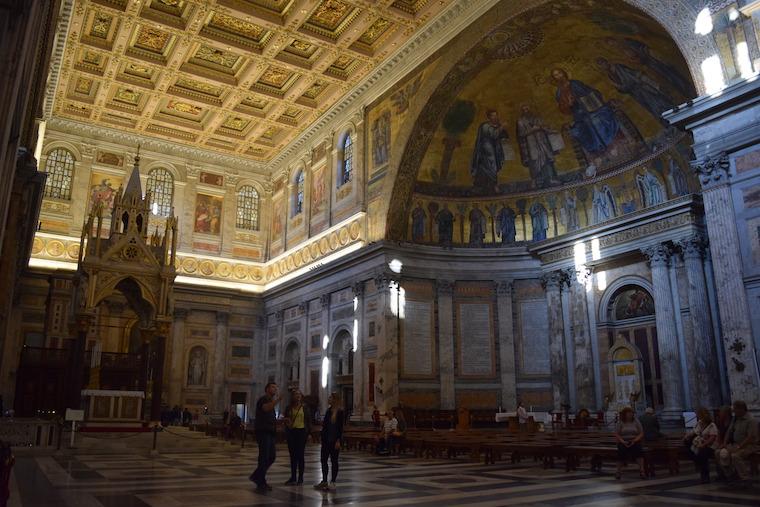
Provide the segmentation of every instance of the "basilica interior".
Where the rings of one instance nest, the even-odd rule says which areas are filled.
[[[209,423],[235,414],[252,427],[256,401],[273,381],[283,393],[298,389],[316,411],[325,412],[331,392],[339,396],[351,427],[371,426],[375,416],[399,408],[436,426],[436,415],[458,430],[524,407],[532,414],[546,414],[545,426],[568,423],[584,410],[605,422],[630,405],[637,415],[652,407],[664,429],[680,430],[700,407],[713,411],[741,400],[756,417],[760,404],[760,0],[12,0],[0,2],[1,53],[0,200],[0,414],[22,420],[75,420],[94,433],[150,427],[176,406]],[[190,505],[146,497],[133,504],[96,496],[83,504],[52,475],[45,491],[63,505]],[[669,490],[656,500],[631,496],[631,502],[652,505],[679,498],[690,505],[755,504],[744,498],[693,497]],[[414,484],[408,502],[433,502],[441,483]],[[476,467],[461,471],[483,493],[495,488]],[[14,485],[27,504],[42,493],[23,485],[17,468]],[[104,464],[79,455],[75,466],[94,470]],[[573,505],[610,505],[588,493]],[[445,504],[465,505],[464,497],[442,497]],[[526,496],[525,501],[551,503],[557,498]],[[561,475],[542,478],[562,490]],[[17,429],[0,430],[0,439],[12,438]]]

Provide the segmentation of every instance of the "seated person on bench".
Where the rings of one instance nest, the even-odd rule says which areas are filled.
[[[727,478],[749,483],[750,479],[750,456],[760,449],[758,445],[758,425],[754,418],[748,413],[747,406],[744,401],[737,400],[733,402],[734,418],[727,432],[723,448],[718,451],[719,463],[723,473]]]
[[[376,443],[376,450],[377,454],[389,454],[392,444],[393,434],[398,431],[398,421],[394,415],[393,410],[389,410],[386,414],[386,418],[381,433],[377,436]]]
[[[639,466],[640,478],[645,479],[646,477],[643,459],[643,452],[641,442],[644,436],[643,428],[639,422],[635,419],[634,410],[630,407],[626,407],[621,410],[615,432],[615,438],[617,442],[618,456],[617,471],[615,475],[616,479],[620,479],[623,466],[629,461],[636,461]]]

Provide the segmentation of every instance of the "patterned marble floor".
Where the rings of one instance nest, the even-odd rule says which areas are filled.
[[[307,470],[306,485],[299,487],[280,486],[289,476],[287,449],[278,446],[278,459],[268,475],[274,491],[258,495],[247,478],[256,459],[256,449],[207,453],[173,453],[150,457],[142,454],[96,454],[19,457],[11,481],[11,507],[213,507],[355,505],[370,507],[409,505],[436,507],[447,506],[590,506],[620,507],[625,506],[760,506],[760,485],[738,490],[719,484],[700,485],[689,464],[684,462],[680,476],[641,480],[632,467],[620,482],[614,479],[610,469],[599,475],[583,471],[567,473],[560,469],[546,470],[532,463],[485,465],[449,460],[422,460],[409,457],[375,457],[365,453],[342,452],[338,489],[325,494],[312,488],[319,475],[318,446],[310,446],[307,452]]]

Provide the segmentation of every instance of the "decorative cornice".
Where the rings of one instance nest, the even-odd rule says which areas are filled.
[[[730,175],[730,160],[726,152],[722,152],[714,156],[709,157],[697,162],[692,162],[692,168],[698,177],[704,190],[718,186],[722,184],[728,184]]]
[[[48,119],[47,130],[56,130],[68,134],[73,134],[94,139],[100,139],[128,146],[140,145],[145,150],[167,153],[177,156],[183,156],[196,161],[201,161],[217,165],[223,165],[246,171],[247,174],[269,174],[269,169],[265,164],[243,157],[222,154],[209,150],[202,149],[153,137],[145,136],[139,134],[108,128],[101,125],[89,124],[73,120],[56,117]]]
[[[56,33],[49,64],[49,72],[43,104],[43,119],[48,121],[51,117],[55,98],[55,92],[58,86],[65,50],[66,42],[72,17],[74,0],[64,0],[61,4],[57,19]]]
[[[670,247],[664,244],[659,244],[643,248],[640,250],[646,257],[651,267],[667,267],[672,253]]]

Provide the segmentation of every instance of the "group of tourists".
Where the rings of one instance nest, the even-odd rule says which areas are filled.
[[[257,492],[265,492],[273,490],[266,478],[267,472],[276,459],[276,408],[282,400],[278,393],[277,383],[269,382],[265,388],[265,394],[257,402],[254,423],[254,428],[259,451],[257,468],[248,478],[255,483]],[[302,485],[304,479],[305,457],[305,447],[311,433],[312,413],[308,406],[304,403],[303,394],[295,389],[291,394],[290,402],[284,411],[284,423],[290,459],[291,474],[285,485]],[[334,490],[339,470],[339,455],[341,446],[345,416],[339,396],[332,392],[328,398],[328,408],[322,420],[320,456],[323,480],[314,486],[318,490],[325,491]]]
[[[683,441],[700,474],[702,483],[710,482],[709,463],[711,458],[717,458],[717,475],[719,480],[735,482],[746,482],[750,480],[750,456],[760,449],[760,442],[758,438],[758,424],[748,411],[746,403],[742,401],[734,401],[733,408],[727,406],[720,408],[715,422],[709,409],[699,408],[696,412],[697,420],[695,426],[684,435]],[[626,407],[620,412],[615,431],[615,438],[617,442],[618,456],[616,478],[620,479],[622,469],[626,463],[635,461],[638,465],[641,478],[647,478],[644,467],[642,443],[660,438],[659,425],[653,409],[648,408],[640,420],[635,419],[633,408]]]

